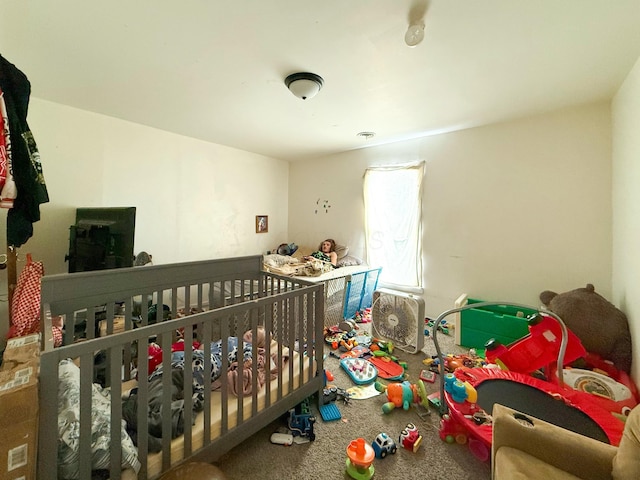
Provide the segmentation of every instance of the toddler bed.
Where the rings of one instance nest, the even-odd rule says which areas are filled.
[[[263,257],[263,268],[268,271],[306,281],[311,283],[324,285],[324,326],[336,325],[345,319],[353,318],[358,311],[371,306],[373,299],[373,293],[377,287],[381,268],[363,264],[362,260],[348,254],[348,247],[336,246],[338,257],[337,268],[333,268],[330,264],[324,264],[319,260],[306,261],[302,258],[309,255],[316,249],[301,247],[292,256],[272,254]]]
[[[261,271],[262,257],[257,256],[48,276],[42,278],[42,320],[44,340],[40,371],[40,418],[38,468],[38,479],[74,478],[153,479],[185,460],[213,461],[323,387],[322,349],[314,350],[314,343],[322,344],[324,296],[320,285]],[[54,349],[51,322],[61,315],[64,321],[63,345]],[[97,383],[97,357],[103,358],[102,384]],[[139,322],[134,322],[134,310],[140,309]],[[180,317],[174,318],[179,310],[186,312]]]

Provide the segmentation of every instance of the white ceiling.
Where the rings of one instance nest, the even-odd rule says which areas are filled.
[[[511,119],[554,109],[611,98],[640,55],[640,0],[296,0],[112,0],[100,2],[81,0],[0,0],[0,53],[22,70],[32,82],[32,96],[213,142],[290,161]],[[297,71],[311,71],[324,77],[325,85],[316,97],[303,102],[285,88],[283,78]],[[411,12],[424,11],[425,40],[413,49],[403,43]],[[377,132],[370,141],[356,135],[363,131]]]

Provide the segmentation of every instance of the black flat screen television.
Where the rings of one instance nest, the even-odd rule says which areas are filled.
[[[108,207],[106,208],[77,208],[76,213],[76,223],[70,227],[70,244],[67,258],[69,262],[69,273],[127,267],[132,267],[134,259],[134,243],[136,207]]]

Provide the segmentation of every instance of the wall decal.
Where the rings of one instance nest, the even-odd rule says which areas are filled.
[[[328,212],[331,207],[329,200],[321,200],[319,197],[316,203],[315,215],[316,214],[321,213],[324,209],[324,213],[328,213]]]

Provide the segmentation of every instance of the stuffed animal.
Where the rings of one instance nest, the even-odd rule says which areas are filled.
[[[561,318],[569,329],[578,336],[587,351],[599,355],[604,359],[612,361],[617,369],[629,373],[632,359],[632,351],[631,336],[626,315],[603,297],[596,292],[593,284],[587,284],[585,288],[580,288],[560,294],[550,291],[543,291],[539,297],[544,306]]]

